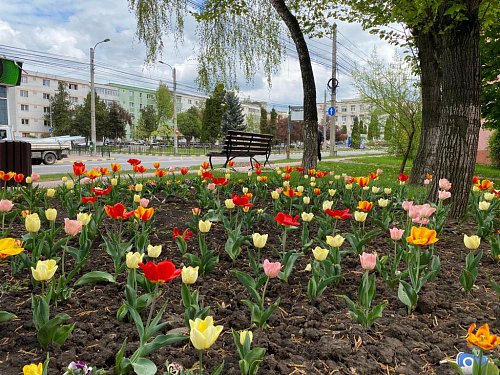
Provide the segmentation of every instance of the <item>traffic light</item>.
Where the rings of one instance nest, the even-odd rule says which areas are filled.
[[[4,59],[0,59],[0,85],[9,86],[18,86],[20,85],[22,69],[22,63],[10,60]]]

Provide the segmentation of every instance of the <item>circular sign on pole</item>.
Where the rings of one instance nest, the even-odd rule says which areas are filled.
[[[328,110],[328,115],[333,116],[335,113],[335,108],[333,107],[329,107]]]
[[[53,131],[52,128],[49,128],[48,130],[49,134],[52,134]]]

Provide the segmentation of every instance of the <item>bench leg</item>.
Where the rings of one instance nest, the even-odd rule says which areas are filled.
[[[209,156],[209,163],[212,170],[213,170],[212,159],[211,161],[211,156]]]
[[[269,160],[270,154],[267,154],[266,157],[266,159],[263,165],[264,166],[266,166],[266,164],[270,166],[270,164]]]
[[[253,158],[252,157],[248,158],[250,159],[251,168],[253,171],[254,167],[253,162]]]

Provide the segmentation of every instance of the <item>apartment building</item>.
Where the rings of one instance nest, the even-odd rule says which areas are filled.
[[[353,127],[355,116],[367,126],[371,117],[371,105],[358,98],[354,98],[352,99],[347,99],[336,102],[335,110],[335,124],[341,128],[345,125],[347,128],[347,134],[350,134]],[[318,117],[318,121],[321,126],[325,123],[325,116],[328,116],[327,112],[330,105],[327,101],[325,109],[324,103],[317,103]]]

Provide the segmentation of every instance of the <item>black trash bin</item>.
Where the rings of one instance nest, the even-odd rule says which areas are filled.
[[[20,141],[11,141],[5,140],[0,142],[0,170],[6,172],[4,173],[11,172],[22,173],[26,177],[32,175],[31,143]],[[15,181],[11,180],[7,185],[13,185]]]

